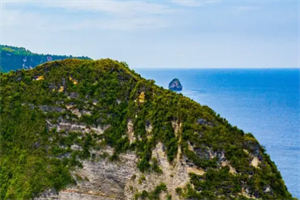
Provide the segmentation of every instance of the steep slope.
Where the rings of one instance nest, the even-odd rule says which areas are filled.
[[[276,167],[254,137],[231,125],[206,106],[202,106],[188,98],[157,86],[150,80],[146,80],[128,68],[126,64],[108,59],[95,61],[71,59],[51,62],[39,66],[34,69],[12,72],[0,75],[0,199],[7,199],[84,199],[232,199],[292,199]]]
[[[0,45],[0,72],[7,72],[13,70],[26,69],[30,69],[37,66],[37,65],[50,61],[58,60],[62,60],[68,58],[72,58],[72,56],[58,55],[54,55],[46,54],[48,55],[40,54],[32,53],[32,52],[24,48],[15,47],[6,45]],[[91,58],[85,57],[76,57],[79,59],[89,59]]]

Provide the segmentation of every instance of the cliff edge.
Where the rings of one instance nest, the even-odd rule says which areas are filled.
[[[253,136],[231,125],[207,106],[203,106],[184,96],[157,86],[151,81],[146,80],[128,68],[126,64],[108,59],[94,61],[86,60],[68,59],[66,60],[49,62],[30,70],[22,70],[0,75],[0,199],[50,199],[73,200],[86,199],[94,200],[141,199],[292,199],[277,168],[263,148]]]

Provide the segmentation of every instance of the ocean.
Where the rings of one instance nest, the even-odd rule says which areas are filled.
[[[189,97],[203,105],[207,105],[213,109],[232,124],[247,132],[251,132],[266,149],[267,152],[278,167],[289,190],[294,197],[300,198],[300,69],[134,69],[145,78],[155,80],[156,84],[167,88],[170,81],[174,78],[178,78],[183,86],[182,94]]]

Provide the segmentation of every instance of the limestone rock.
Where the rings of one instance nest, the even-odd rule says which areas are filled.
[[[181,91],[183,87],[182,86],[179,80],[180,79],[174,78],[169,84],[169,89],[173,91]]]

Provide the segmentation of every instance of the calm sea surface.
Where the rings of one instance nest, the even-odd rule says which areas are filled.
[[[300,69],[205,69],[189,70],[167,69],[136,69],[137,72],[148,79],[153,79],[159,85],[167,88],[170,81],[175,77],[179,79],[184,87],[182,93],[203,105],[207,105],[213,109],[232,124],[237,126],[247,132],[253,133],[260,143],[264,146],[279,169],[284,179],[289,190],[295,197],[300,198]]]

